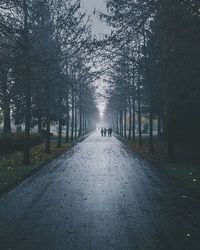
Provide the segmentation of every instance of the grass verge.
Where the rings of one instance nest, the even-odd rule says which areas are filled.
[[[138,142],[138,138],[136,138],[136,143],[134,144],[128,140],[120,137],[116,136],[118,139],[126,144],[134,151],[144,159],[149,162],[154,166],[155,166],[170,177],[175,179],[187,187],[194,193],[200,196],[200,166],[197,162],[198,152],[195,152],[195,149],[185,146],[177,144],[175,147],[176,159],[176,163],[171,163],[168,161],[167,146],[166,141],[161,138],[155,137],[154,140],[154,152],[152,153],[149,152],[148,137],[143,137],[143,146],[139,148]],[[193,158],[195,160],[193,163]]]
[[[23,165],[23,152],[21,151],[17,151],[0,157],[0,195],[9,190],[14,186],[18,184],[23,180],[48,163],[54,159],[58,157],[68,149],[69,145],[65,144],[63,144],[61,148],[57,148],[57,143],[51,142],[51,153],[49,154],[45,154],[44,151],[44,144],[38,145],[31,148],[31,164],[27,165]]]
[[[176,163],[162,163],[161,168],[166,172],[171,176],[172,176],[183,183],[185,185],[191,190],[195,193],[200,196],[200,173],[199,166],[194,164]]]
[[[16,151],[12,153],[4,155],[5,156],[0,156],[0,196],[8,191],[20,183],[25,179],[30,176],[53,160],[57,158],[69,149],[86,138],[91,134],[88,134],[69,143],[70,144],[63,143],[61,148],[57,148],[57,139],[52,137],[51,146],[51,152],[48,154],[44,153],[44,148],[45,148],[44,144],[38,145],[31,148],[31,164],[27,165],[23,164],[23,151]]]

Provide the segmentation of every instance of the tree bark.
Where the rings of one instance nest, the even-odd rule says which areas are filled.
[[[66,98],[67,101],[66,106],[66,130],[65,143],[69,143],[69,132],[70,122],[69,107],[69,87],[67,82]]]
[[[135,136],[136,138],[135,133],[135,129],[136,125],[135,127],[136,122],[135,113],[135,97],[134,95],[132,102],[132,142],[135,143]]]
[[[149,144],[150,142],[149,148],[150,152],[154,152],[154,148],[153,137],[153,117],[152,104],[150,104],[150,112],[149,119],[150,131]]]
[[[69,143],[69,134],[70,120],[69,112],[68,110],[66,121],[66,130],[65,143]]]
[[[140,85],[140,71],[138,74],[138,78],[137,91],[138,107],[138,124],[139,140],[139,145],[141,148],[142,144],[142,135],[141,120],[141,100]]]
[[[82,100],[81,95],[80,93],[79,104],[79,130],[78,137],[81,137],[82,135],[82,119],[83,121],[82,112]]]
[[[75,140],[74,139],[74,92],[72,89],[72,111],[71,126],[71,141]]]
[[[2,76],[2,88],[3,96],[2,100],[3,106],[2,104],[3,110],[3,133],[4,135],[11,134],[11,127],[10,110],[10,100],[8,90],[8,71],[7,69],[3,69]]]
[[[81,122],[81,136],[85,135],[84,134],[84,111],[82,106],[81,115],[81,119],[80,124]]]
[[[131,96],[129,96],[129,134],[128,139],[131,140],[132,125],[132,116],[131,101]]]
[[[153,92],[151,79],[148,65],[147,58],[146,41],[146,37],[145,30],[143,30],[144,46],[144,53],[145,65],[145,69],[147,77],[147,79],[149,87],[149,92],[150,106],[149,123],[149,129],[150,127],[149,136],[149,151],[152,152],[154,151],[153,134],[153,101],[152,96]]]
[[[50,153],[50,122],[51,124],[50,119],[50,115],[49,111],[47,111],[46,116],[46,140],[45,149],[45,153]]]
[[[24,164],[29,164],[30,162],[30,137],[31,117],[31,92],[30,73],[29,54],[29,46],[28,27],[28,11],[27,0],[23,0],[24,21],[24,28],[23,32],[24,38],[24,45],[23,49],[24,55],[24,68],[25,70],[24,74],[25,90],[25,129],[24,148]]]
[[[119,134],[119,112],[117,110],[116,121],[116,133]]]
[[[87,115],[85,111],[85,134],[89,133],[88,132],[87,119]]]
[[[57,145],[60,149],[62,142],[62,117],[60,114],[59,119],[59,124],[58,137],[58,141]]]
[[[78,132],[77,125],[77,114],[78,116],[77,112],[78,108],[77,110],[77,97],[75,93],[75,139],[77,139],[77,130]]]
[[[120,114],[120,136],[124,137],[123,136],[123,112],[121,109]]]
[[[38,134],[41,134],[42,132],[42,117],[40,113],[38,115]]]
[[[84,129],[83,132],[84,130],[83,134],[85,135],[87,133],[87,129],[86,118],[86,113],[84,110],[83,121],[83,125]]]
[[[50,153],[50,129],[51,121],[50,104],[50,91],[48,82],[45,82],[46,96],[46,138],[45,153]]]
[[[125,97],[124,112],[124,138],[127,138],[127,104],[126,95]]]
[[[161,132],[162,128],[161,118],[161,114],[159,111],[158,118],[158,124],[157,131],[158,129],[157,133],[159,137],[162,135],[162,130]]]
[[[135,71],[134,62],[133,60],[133,65],[132,80],[132,89],[133,87],[132,96],[132,142],[135,143],[135,119],[136,121],[135,116],[135,95],[136,97],[135,90]]]

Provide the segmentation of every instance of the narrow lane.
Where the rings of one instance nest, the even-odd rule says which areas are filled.
[[[97,131],[85,140],[14,189],[0,199],[0,249],[17,249],[36,250],[40,249],[93,250],[130,250],[138,249],[151,250],[185,250],[200,250],[200,223],[198,214],[200,206],[199,202],[193,198],[184,190],[141,159],[115,138],[101,138]]]

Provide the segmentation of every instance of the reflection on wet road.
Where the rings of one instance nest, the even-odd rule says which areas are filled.
[[[29,250],[33,249],[84,250],[107,250],[111,249],[128,250],[140,249],[149,250],[180,250],[200,250],[200,239],[199,202],[193,198],[184,190],[145,162],[141,159],[115,138],[101,138],[99,133],[95,132],[81,143],[77,145],[67,153],[40,171],[0,199],[0,249],[24,249]]]

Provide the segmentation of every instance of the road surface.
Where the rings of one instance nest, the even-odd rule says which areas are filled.
[[[44,168],[0,199],[0,249],[39,250],[72,250],[153,250],[200,250],[200,245],[200,207],[199,202],[183,189],[140,158],[123,144],[115,138],[101,138],[97,131],[77,145],[58,159]]]

